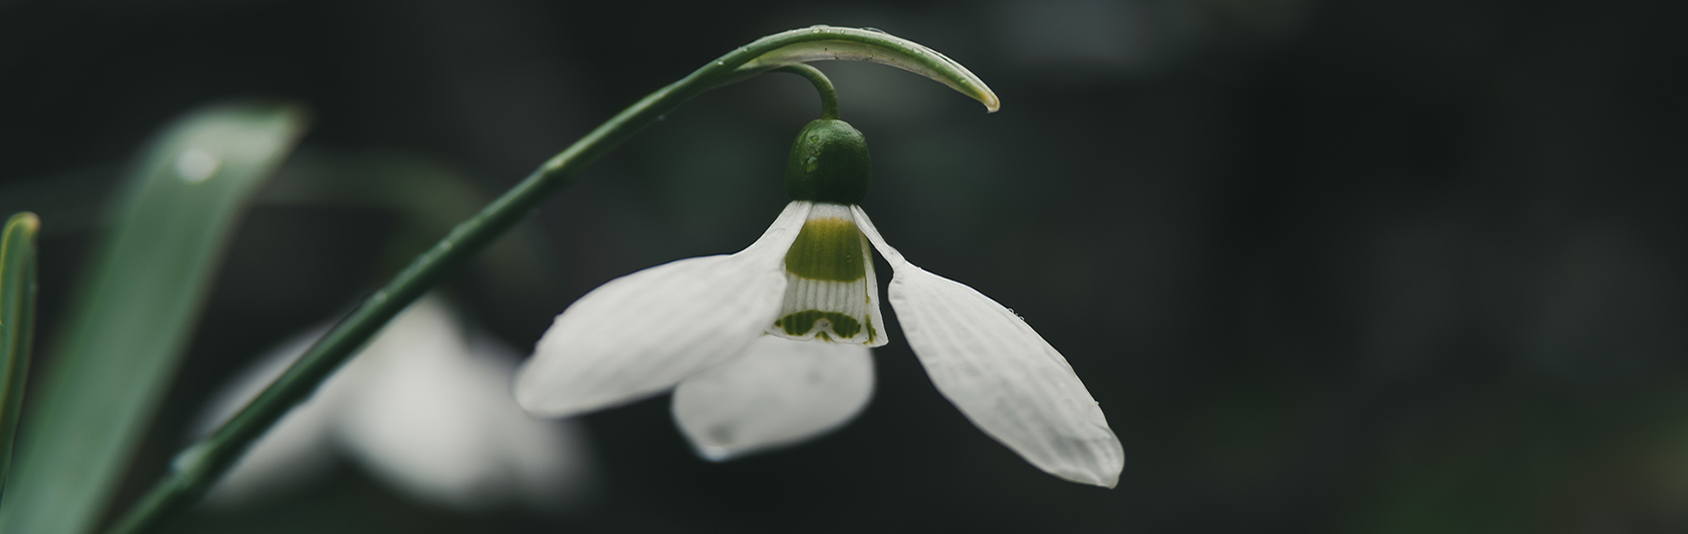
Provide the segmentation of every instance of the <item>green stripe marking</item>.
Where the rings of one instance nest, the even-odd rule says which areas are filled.
[[[790,336],[801,336],[810,332],[818,321],[825,320],[830,323],[832,332],[843,338],[851,338],[861,331],[861,325],[857,320],[841,313],[815,310],[806,310],[787,315],[775,321],[774,325],[780,327]],[[818,339],[827,335],[823,332],[816,335]]]
[[[806,221],[786,256],[785,261],[786,270],[791,274],[808,279],[844,282],[851,282],[864,278],[866,274],[865,238],[852,220],[840,218],[818,218]]]

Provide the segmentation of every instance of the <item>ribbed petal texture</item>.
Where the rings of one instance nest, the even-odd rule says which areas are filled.
[[[784,260],[787,284],[778,317],[765,331],[770,334],[796,340],[815,340],[855,344],[877,347],[887,343],[878,302],[878,286],[873,267],[871,246],[853,221],[854,217],[848,206],[818,202],[810,212],[799,236],[791,246]]]
[[[535,354],[519,371],[514,393],[521,406],[537,415],[566,416],[624,404],[666,391],[688,377],[738,356],[776,318],[787,281],[780,262],[796,237],[811,203],[792,201],[760,240],[737,254],[686,259],[647,269],[612,281],[587,294],[563,312],[538,343]]]
[[[978,427],[1044,471],[1072,481],[1113,488],[1123,466],[1123,449],[1096,403],[1063,356],[1037,334],[1023,319],[993,300],[966,285],[935,275],[907,262],[899,252],[887,245],[860,208],[855,209],[857,223],[896,271],[887,294],[910,345],[938,390]]]

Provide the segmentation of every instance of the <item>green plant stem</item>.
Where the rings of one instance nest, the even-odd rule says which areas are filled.
[[[9,470],[16,427],[18,423],[31,352],[36,284],[35,238],[40,226],[39,218],[34,213],[22,212],[9,217],[0,233],[0,496],[3,496],[4,483]]]
[[[305,399],[384,325],[472,255],[482,250],[532,212],[543,201],[574,182],[585,168],[681,104],[711,88],[728,85],[766,71],[800,62],[829,59],[852,59],[879,62],[920,73],[985,103],[988,110],[995,111],[997,97],[966,69],[938,53],[916,43],[875,31],[817,26],[767,36],[718,58],[678,81],[656,91],[628,107],[563,151],[470,219],[462,223],[363,302],[318,341],[262,393],[220,428],[176,456],[168,473],[111,526],[109,534],[150,533],[198,499],[248,447],[290,409]]]
[[[799,63],[782,67],[775,70],[796,74],[805,78],[813,85],[819,94],[822,106],[822,118],[830,120],[840,120],[839,107],[836,89],[828,77],[818,69],[807,64]]]

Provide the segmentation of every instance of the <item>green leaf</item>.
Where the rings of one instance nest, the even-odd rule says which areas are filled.
[[[0,512],[0,533],[79,534],[95,527],[185,350],[224,245],[245,204],[293,147],[304,126],[303,113],[295,106],[277,103],[242,102],[196,110],[165,129],[145,151],[129,177],[67,321],[36,397],[32,398],[18,448],[19,462]]]
[[[35,239],[40,226],[40,219],[34,213],[25,212],[12,215],[0,233],[0,497],[3,497],[4,481],[10,465],[13,441],[20,411],[31,351],[36,284],[35,259],[36,252]]]
[[[734,72],[741,75],[751,75],[787,65],[824,60],[849,60],[873,62],[907,70],[939,82],[983,103],[989,112],[996,112],[1000,106],[999,98],[983,81],[966,68],[937,51],[915,42],[872,29],[843,28],[820,25],[767,36],[750,45],[746,49],[771,48],[738,67]]]

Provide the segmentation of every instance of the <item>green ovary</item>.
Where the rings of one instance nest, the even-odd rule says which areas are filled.
[[[824,320],[829,323],[833,334],[846,339],[853,337],[861,331],[861,324],[855,319],[842,313],[816,310],[806,310],[787,315],[775,321],[774,325],[779,327],[787,334],[791,336],[804,336],[813,330],[818,322]],[[824,331],[817,333],[816,338],[823,338],[828,335]]]

